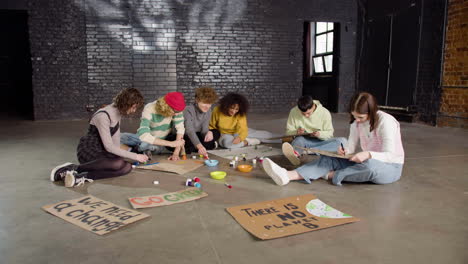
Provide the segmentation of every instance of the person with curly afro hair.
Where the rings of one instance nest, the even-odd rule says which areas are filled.
[[[256,130],[248,127],[247,122],[247,113],[249,109],[249,102],[243,95],[236,93],[228,93],[220,100],[219,105],[214,108],[210,122],[210,129],[220,130],[221,136],[219,140],[219,146],[226,148],[240,148],[246,146],[257,145],[262,142],[269,143],[281,142],[278,140],[267,140],[270,138],[275,137],[275,135],[267,131]]]
[[[146,155],[129,152],[120,148],[120,122],[122,116],[130,115],[142,108],[144,100],[140,92],[134,88],[128,88],[123,90],[113,99],[113,103],[100,109],[91,117],[87,134],[80,139],[77,149],[77,154],[79,165],[67,163],[58,166],[53,169],[50,175],[50,181],[64,181],[66,187],[74,187],[83,185],[84,183],[99,179],[121,176],[129,173],[132,169],[132,165],[123,158],[135,160],[139,162],[145,162],[149,159]]]
[[[209,124],[212,111],[211,107],[218,100],[218,95],[212,87],[205,86],[195,89],[195,102],[187,106],[184,111],[184,120],[186,133],[184,137],[185,143],[185,149],[187,153],[197,152],[206,157],[208,156],[207,150],[211,150],[217,148],[217,141],[220,136],[220,132],[216,129],[209,129]]]

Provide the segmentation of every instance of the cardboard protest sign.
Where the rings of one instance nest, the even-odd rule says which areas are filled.
[[[313,148],[304,148],[295,146],[300,149],[306,150],[306,153],[317,153],[321,155],[332,157],[340,158],[345,159],[349,159],[355,155],[356,154],[351,154],[341,155],[336,152],[331,152],[323,150],[321,150]]]
[[[76,199],[64,201],[54,204],[43,206],[42,209],[54,215],[82,228],[95,233],[99,235],[103,235],[110,232],[118,229],[124,226],[148,217],[149,215],[125,208],[89,195]]]
[[[343,213],[325,204],[312,194],[304,195],[250,204],[232,207],[226,209],[242,227],[255,236],[263,240],[276,238],[308,232],[359,221],[359,219]]]
[[[254,146],[243,147],[236,149],[225,149],[209,150],[208,152],[215,155],[219,156],[223,158],[232,160],[235,156],[242,157],[245,155],[246,159],[252,159],[256,157],[262,157],[269,156],[282,155],[282,150],[264,145],[258,145]]]
[[[188,159],[186,160],[173,161],[165,160],[159,160],[157,164],[149,165],[142,165],[135,167],[139,169],[140,169],[160,171],[171,172],[176,173],[181,175],[187,173],[196,169],[200,167],[204,164],[201,160]]]
[[[202,198],[209,195],[198,188],[189,188],[187,189],[175,192],[158,195],[147,196],[141,197],[135,197],[129,198],[130,203],[134,209],[143,208],[163,206],[169,205],[186,202]]]

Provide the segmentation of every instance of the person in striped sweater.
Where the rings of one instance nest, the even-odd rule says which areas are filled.
[[[384,112],[379,110],[375,97],[370,94],[365,92],[361,92],[353,97],[350,104],[350,108],[351,124],[349,137],[344,149],[340,146],[337,152],[342,155],[350,153],[355,153],[348,159],[334,157],[322,156],[317,160],[304,165],[292,171],[288,171],[267,158],[262,162],[266,173],[279,185],[284,185],[288,183],[292,180],[300,180],[304,179],[307,183],[320,178],[331,181],[335,185],[341,185],[342,181],[353,182],[371,182],[377,184],[386,184],[394,182],[400,179],[402,172],[404,161],[404,151],[401,138],[399,122],[392,116]]]
[[[134,148],[138,152],[146,152],[150,151],[156,154],[162,154],[166,147],[175,149],[168,160],[179,160],[179,154],[185,142],[183,138],[185,132],[183,111],[185,108],[185,100],[183,94],[179,92],[170,92],[154,101],[145,105],[143,110],[139,128],[136,134],[126,133],[122,133],[121,140],[122,143]],[[170,133],[175,130],[176,134]]]

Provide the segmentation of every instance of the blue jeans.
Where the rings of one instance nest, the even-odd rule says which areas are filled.
[[[362,163],[357,163],[344,159],[325,156],[321,156],[318,160],[308,163],[296,169],[296,170],[307,183],[311,183],[311,181],[320,178],[330,171],[336,171],[332,180],[333,185],[341,185],[341,181],[356,182],[371,182],[377,184],[386,184],[394,182],[400,179],[402,172],[403,164],[391,163],[387,163],[374,159],[369,159]]]
[[[121,133],[121,135],[120,139],[121,143],[127,145],[131,147],[137,147],[137,151],[142,152],[149,150],[150,151],[155,153],[156,154],[161,154],[165,149],[165,147],[151,144],[148,143],[140,140],[137,134],[127,133]]]
[[[221,134],[221,136],[219,139],[219,145],[224,148],[230,148],[234,149],[236,148],[240,148],[244,146],[244,142],[242,140],[241,142],[237,144],[233,144],[232,142],[234,139],[234,138],[238,137],[238,134]]]
[[[316,138],[299,136],[295,138],[291,144],[293,147],[312,148],[332,152],[337,152],[337,151],[339,147],[342,142],[345,146],[347,142],[347,140],[346,139],[341,137],[337,138],[332,138],[328,140],[323,140]],[[296,148],[295,148],[298,153],[302,153],[304,150]]]

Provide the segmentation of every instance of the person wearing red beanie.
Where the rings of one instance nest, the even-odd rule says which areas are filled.
[[[170,92],[165,95],[164,98],[166,102],[171,108],[177,112],[182,112],[185,108],[186,105],[185,102],[183,94],[179,92]]]
[[[183,94],[179,92],[170,92],[154,101],[145,105],[142,115],[140,125],[136,134],[126,133],[122,133],[121,138],[122,143],[132,147],[135,152],[152,152],[152,154],[160,154],[164,152],[167,147],[170,151],[174,150],[168,160],[179,160],[179,154],[185,143],[183,137],[185,132],[183,111],[186,106]],[[176,134],[171,133],[175,130]]]

